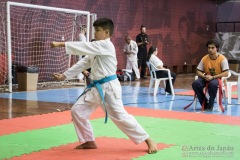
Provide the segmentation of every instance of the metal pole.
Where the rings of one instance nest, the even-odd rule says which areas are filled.
[[[11,42],[11,33],[10,18],[10,5],[8,1],[6,4],[7,24],[7,46],[8,62],[8,88],[9,92],[12,92],[12,66],[11,68],[12,64],[12,57]]]

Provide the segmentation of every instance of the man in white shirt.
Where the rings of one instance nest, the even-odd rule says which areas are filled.
[[[124,50],[123,50],[126,55],[127,58],[126,67],[127,70],[131,70],[131,71],[133,70],[136,76],[136,80],[139,80],[140,78],[140,73],[138,67],[137,57],[138,49],[137,43],[131,39],[131,38],[129,35],[125,37],[125,42],[126,42],[124,46]]]
[[[79,41],[86,42],[87,41],[86,38],[86,27],[84,26],[82,26],[79,36]],[[78,78],[80,83],[84,83],[84,75],[81,73],[80,72],[77,76],[77,78]],[[81,54],[79,57],[79,62],[83,57]]]

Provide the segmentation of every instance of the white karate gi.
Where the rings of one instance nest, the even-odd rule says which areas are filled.
[[[79,36],[79,41],[86,42],[87,41],[85,35],[82,33],[80,33]],[[77,79],[82,80],[84,79],[84,75],[81,73],[80,72],[77,76]],[[82,55],[79,56],[79,62],[82,58]]]
[[[131,52],[131,54],[126,54],[127,60],[126,65],[126,69],[129,70],[133,70],[135,74],[137,79],[141,78],[140,77],[140,73],[138,68],[138,64],[137,60],[138,61],[137,57],[138,49],[137,43],[135,41],[131,40],[129,44],[127,42],[124,46],[124,50],[122,51],[127,52]]]
[[[66,54],[87,55],[82,60],[78,62],[63,74],[69,78],[74,76],[79,73],[83,71],[84,69],[91,68],[91,76],[93,80],[99,80],[108,76],[116,74],[117,66],[117,62],[115,48],[113,44],[109,39],[91,42],[65,42],[66,50]],[[122,93],[120,82],[116,79],[109,82],[107,82],[101,85],[104,93],[105,97],[106,106],[109,118],[116,124],[118,128],[124,132],[134,143],[138,144],[150,137],[145,131],[139,124],[132,115],[128,114],[124,108],[121,97]],[[89,118],[92,112],[99,106],[103,107],[100,96],[96,88],[94,87],[84,95],[80,97],[71,109],[72,117],[79,141],[83,143],[90,141],[95,141],[92,127],[90,123]]]

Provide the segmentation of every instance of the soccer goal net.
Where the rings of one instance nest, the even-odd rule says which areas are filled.
[[[78,61],[78,56],[67,55],[64,48],[51,48],[49,44],[53,41],[78,41],[80,32],[83,27],[87,27],[87,33],[86,38],[88,42],[92,34],[91,24],[94,20],[95,16],[93,18],[88,11],[83,11],[59,8],[27,4],[11,2],[6,3],[1,3],[0,10],[1,16],[0,31],[0,85],[5,87],[10,92],[12,92],[12,86],[17,83],[16,80],[16,67],[21,66],[29,67],[34,66],[39,68],[38,83],[55,83],[52,74],[55,73],[62,73],[70,67],[70,66]]]

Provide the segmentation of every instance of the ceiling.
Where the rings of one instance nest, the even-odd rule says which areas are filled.
[[[237,1],[235,0],[216,0],[216,4],[219,5],[220,5],[228,1]]]

